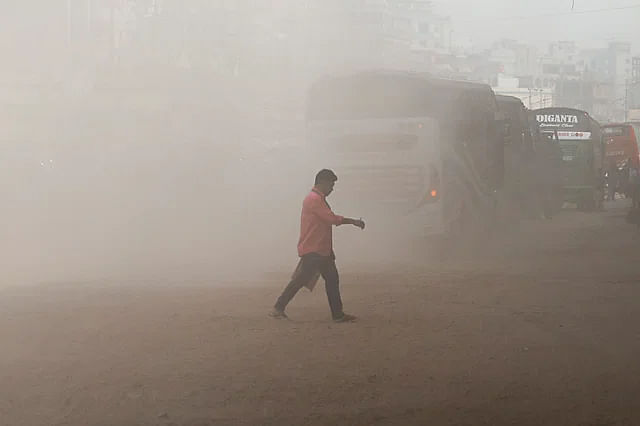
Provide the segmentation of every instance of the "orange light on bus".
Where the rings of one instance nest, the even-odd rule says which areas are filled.
[[[436,198],[438,194],[438,191],[436,189],[432,189],[430,193],[432,198]]]

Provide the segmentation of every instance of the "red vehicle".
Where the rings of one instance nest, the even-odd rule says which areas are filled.
[[[640,154],[639,150],[640,142],[640,123],[624,123],[622,124],[610,124],[604,125],[602,129],[605,142],[605,146],[606,166],[610,167],[615,164],[619,168],[624,167],[631,158],[631,163],[629,167],[640,168]]]
[[[638,178],[640,175],[640,123],[623,123],[619,124],[610,124],[603,126],[602,131],[605,144],[605,166],[607,171],[608,183],[608,198],[612,200],[616,192],[622,193],[626,196],[630,196],[634,198],[634,205],[638,200]]]

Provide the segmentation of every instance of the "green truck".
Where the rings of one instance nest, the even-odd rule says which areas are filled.
[[[582,210],[591,210],[601,207],[603,199],[604,168],[603,164],[604,156],[604,147],[600,124],[591,117],[587,112],[571,108],[551,107],[532,111],[532,117],[541,135],[546,136],[550,143],[558,143],[562,153],[562,181],[564,197],[564,201],[577,204],[578,208]]]

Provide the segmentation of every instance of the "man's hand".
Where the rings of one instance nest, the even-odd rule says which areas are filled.
[[[366,229],[365,228],[365,222],[361,219],[357,219],[345,218],[343,221],[344,224],[354,225],[362,230]]]

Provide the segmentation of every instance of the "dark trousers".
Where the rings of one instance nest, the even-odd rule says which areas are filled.
[[[339,275],[336,266],[334,256],[327,257],[312,253],[302,257],[301,272],[291,280],[275,304],[275,308],[283,312],[288,304],[302,287],[310,280],[318,270],[325,281],[326,291],[333,318],[340,318],[343,314],[343,307],[339,287]]]

